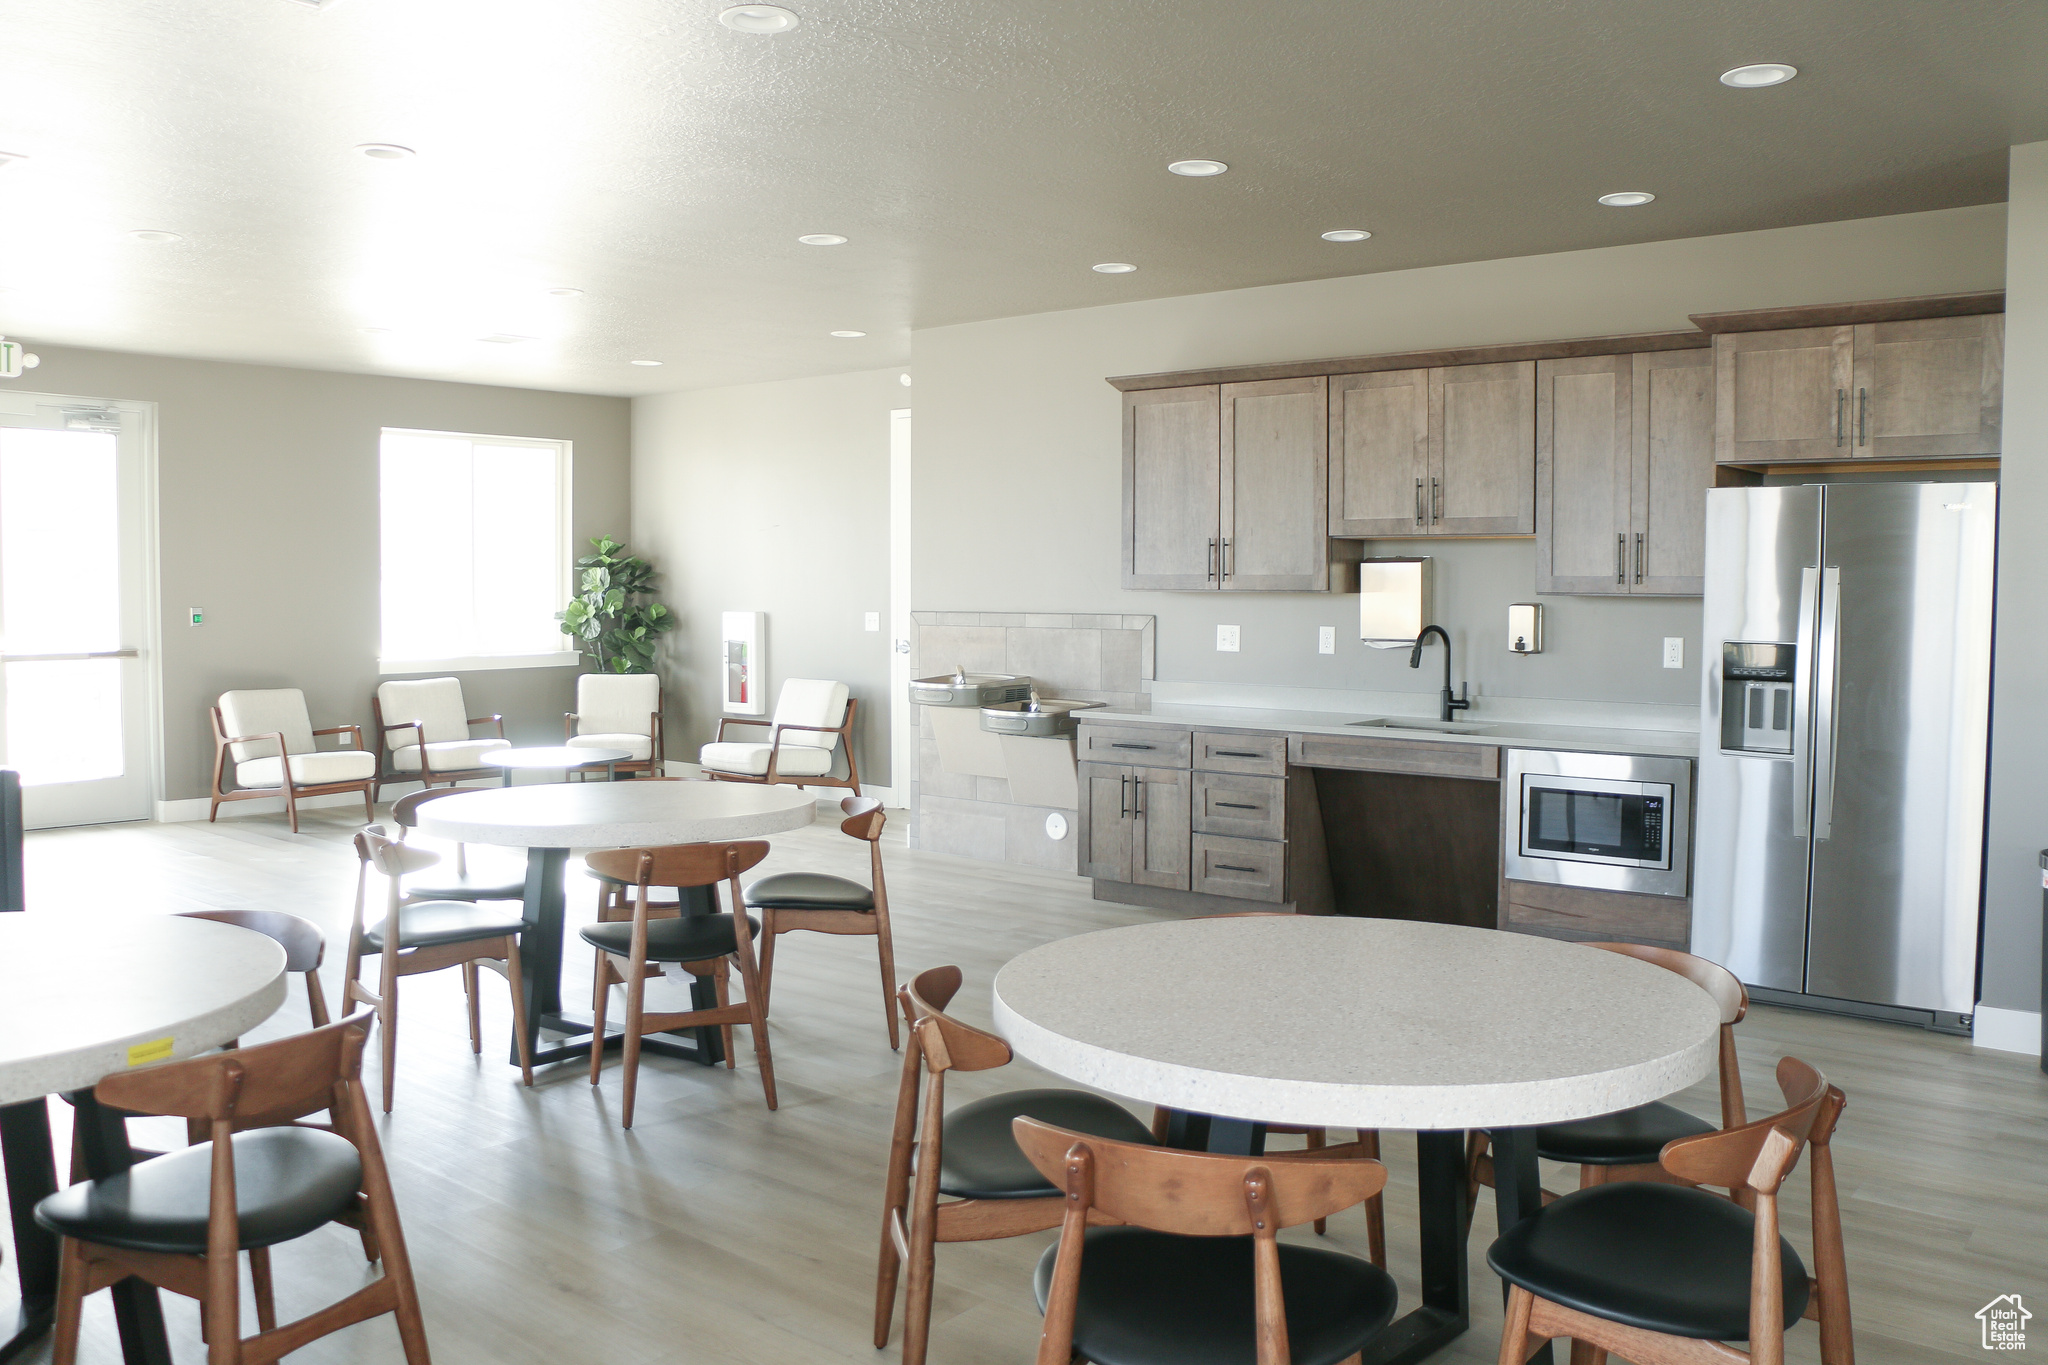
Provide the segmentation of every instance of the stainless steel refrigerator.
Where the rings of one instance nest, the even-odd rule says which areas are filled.
[[[1693,951],[1727,966],[1753,988],[1859,1012],[1960,1030],[1975,1005],[1988,742],[1997,494],[1995,484],[1873,482],[1716,490],[1708,493],[1703,708],[1694,860]]]

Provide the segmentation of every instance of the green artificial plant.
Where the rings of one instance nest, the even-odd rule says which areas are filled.
[[[645,559],[625,553],[626,546],[604,534],[590,540],[597,553],[578,559],[579,591],[562,612],[555,613],[563,632],[582,640],[581,651],[592,656],[599,671],[618,673],[651,673],[659,636],[674,626],[675,612],[652,598],[655,570]]]

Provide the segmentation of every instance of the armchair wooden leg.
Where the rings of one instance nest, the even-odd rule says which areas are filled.
[[[290,831],[295,834],[299,832],[298,812],[293,784],[287,772],[284,783],[284,796],[287,807]]]
[[[366,784],[363,790],[363,795],[365,803],[365,823],[375,823],[373,785]]]

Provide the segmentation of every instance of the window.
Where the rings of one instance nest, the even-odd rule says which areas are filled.
[[[579,658],[554,617],[571,594],[568,534],[570,447],[568,442],[385,429],[381,441],[382,671],[389,672],[571,665]]]

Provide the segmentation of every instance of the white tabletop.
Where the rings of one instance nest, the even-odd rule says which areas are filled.
[[[31,1100],[51,1093],[84,1088],[131,1066],[192,1056],[240,1036],[271,1016],[286,997],[284,949],[268,937],[236,926],[166,915],[106,914],[69,911],[0,914],[0,1104]]]
[[[816,794],[785,784],[766,785],[705,781],[631,781],[532,785],[469,792],[428,803],[418,810],[419,829],[426,835],[458,841],[533,848],[603,848],[745,839],[796,829],[812,822]]]
[[[1456,1129],[1558,1122],[1606,1113],[1661,1098],[1703,1078],[1715,1065],[1719,1014],[1707,994],[1673,973],[1618,954],[1514,933],[1394,920],[1281,916],[1195,920],[1099,931],[1047,944],[1013,959],[995,978],[995,1020],[1018,1054],[1059,1075],[1130,1098],[1218,1116],[1328,1127]]]

